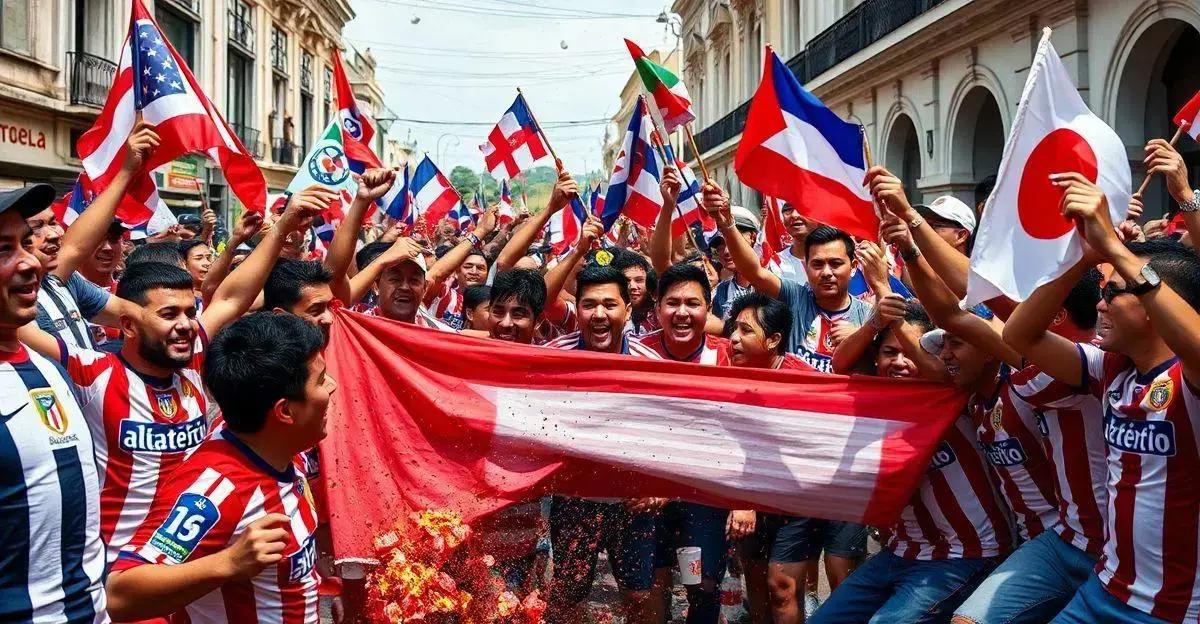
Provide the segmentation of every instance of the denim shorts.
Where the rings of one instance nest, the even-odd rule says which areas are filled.
[[[690,502],[679,501],[670,503],[664,508],[660,529],[660,540],[657,558],[658,567],[675,567],[677,563],[676,549],[688,546],[695,546],[701,548],[702,578],[719,582],[724,577],[728,560],[729,543],[726,537],[726,526],[730,511]]]
[[[549,520],[554,566],[554,577],[551,590],[560,603],[577,603],[586,598],[594,582],[599,552],[605,550],[618,586],[626,591],[645,591],[652,587],[655,574],[655,550],[659,532],[658,512],[630,513],[623,502],[602,502],[578,498],[556,496],[552,499]]]

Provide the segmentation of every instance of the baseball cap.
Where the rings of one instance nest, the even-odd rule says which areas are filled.
[[[758,232],[760,227],[759,224],[759,215],[745,207],[736,205],[729,208],[736,228],[740,230]]]
[[[913,207],[923,218],[951,222],[973,234],[977,224],[974,210],[969,207],[962,201],[952,196],[946,195],[937,198],[927,205],[921,204]]]
[[[55,191],[50,184],[39,183],[7,191],[0,191],[0,214],[10,209],[16,210],[24,218],[28,218],[42,211],[51,205],[55,198]]]
[[[921,348],[928,353],[935,356],[940,355],[945,343],[946,330],[939,328],[935,328],[922,335],[919,341]]]

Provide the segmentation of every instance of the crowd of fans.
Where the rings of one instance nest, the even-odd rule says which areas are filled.
[[[999,299],[962,310],[972,241],[992,180],[981,183],[974,208],[951,196],[912,206],[898,177],[879,166],[865,180],[883,216],[877,243],[805,219],[802,206],[783,204],[781,216],[791,243],[772,264],[760,260],[763,210],[738,206],[713,182],[702,186],[704,208],[719,225],[716,235],[672,238],[670,224],[681,185],[678,171],[666,169],[661,186],[667,202],[652,233],[623,226],[616,245],[590,216],[577,243],[559,258],[541,241],[545,225],[580,189],[563,171],[544,210],[502,224],[494,206],[466,233],[445,222],[411,232],[368,215],[397,179],[392,170],[368,170],[324,254],[314,258],[311,224],[338,196],[317,186],[296,193],[279,213],[245,213],[220,244],[214,244],[215,218],[209,212],[134,245],[115,217],[130,177],[158,144],[154,129],[140,123],[128,139],[124,171],[65,232],[55,220],[47,184],[0,194],[0,621],[316,622],[322,579],[337,577],[318,483],[326,406],[338,383],[326,374],[321,352],[339,307],[422,327],[503,341],[703,364],[928,380],[955,385],[970,395],[967,409],[949,429],[897,523],[879,527],[711,507],[681,500],[550,498],[504,509],[486,531],[519,533],[512,556],[499,563],[512,585],[545,584],[549,623],[581,623],[603,550],[618,585],[625,622],[666,622],[678,547],[700,547],[702,582],[686,586],[688,623],[716,623],[720,616],[719,586],[731,568],[740,572],[752,622],[1183,622],[1200,618],[1200,415],[1200,263],[1187,232],[1200,226],[1200,201],[1179,153],[1163,140],[1146,145],[1147,170],[1163,173],[1178,218],[1142,222],[1139,196],[1122,223],[1112,224],[1105,195],[1078,173],[1056,175],[1063,212],[1087,239],[1084,260],[1022,302]],[[332,606],[336,621],[353,621],[357,612],[352,586]],[[815,584],[821,562],[832,594],[820,602]]]

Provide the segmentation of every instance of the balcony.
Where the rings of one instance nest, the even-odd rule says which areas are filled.
[[[240,124],[234,123],[229,124],[248,151],[254,158],[259,159],[263,158],[263,147],[259,140],[260,134],[260,130]]]
[[[103,108],[114,79],[117,66],[106,59],[84,52],[68,51],[67,56],[67,64],[69,69],[68,84],[71,105],[85,105]]]
[[[290,141],[283,139],[274,139],[272,146],[272,159],[275,163],[290,166],[297,166],[298,146]]]
[[[806,84],[843,61],[943,2],[945,0],[866,0],[807,43],[807,47],[786,63],[801,84]],[[749,100],[695,135],[697,148],[704,153],[739,135],[744,127],[749,107]],[[689,146],[685,146],[685,159],[695,158]]]

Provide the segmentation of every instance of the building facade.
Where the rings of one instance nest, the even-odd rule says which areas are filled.
[[[333,116],[332,51],[340,45],[343,26],[355,16],[347,0],[260,0],[144,0],[165,34],[189,65],[200,84],[259,163],[271,193],[286,188],[307,150]],[[104,105],[116,69],[115,58],[128,30],[130,3],[126,0],[5,0],[0,23],[0,188],[10,188],[36,181],[49,181],[65,193],[83,168],[74,147],[78,136],[90,127]],[[158,181],[163,198],[175,211],[196,210],[203,201],[230,220],[242,208],[228,190],[220,171],[203,158],[188,156],[163,168]],[[374,80],[373,60],[353,56],[361,92],[368,92],[381,108],[383,96]]]
[[[1200,88],[1196,59],[1200,59],[1200,3],[1190,0],[791,0],[676,0],[672,8],[682,19],[683,77],[698,106],[697,144],[710,170],[740,204],[757,205],[757,194],[739,183],[732,165],[749,102],[761,78],[764,45],[769,43],[804,85],[843,118],[863,125],[875,160],[898,173],[916,202],[948,193],[974,205],[973,186],[987,175],[996,173],[1042,27],[1052,27],[1054,44],[1090,108],[1117,131],[1126,145],[1135,186],[1144,174],[1142,147],[1151,138],[1172,136],[1171,115]],[[1160,180],[1147,192],[1147,212],[1163,211],[1169,201]],[[1200,167],[1200,146],[1185,137],[1178,145],[1194,175]]]

